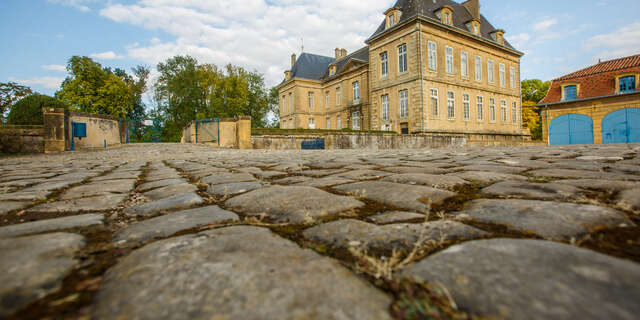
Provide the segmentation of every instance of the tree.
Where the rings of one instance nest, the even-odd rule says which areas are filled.
[[[522,99],[524,101],[531,101],[537,103],[543,99],[546,95],[550,87],[550,82],[548,81],[544,82],[538,79],[533,79],[529,80],[523,80],[521,85]]]
[[[135,98],[133,90],[123,79],[123,71],[117,69],[113,72],[108,68],[103,69],[100,64],[87,57],[74,56],[68,61],[67,70],[70,74],[62,84],[62,89],[56,93],[56,98],[72,106],[77,110],[83,112],[102,114],[124,118],[133,108]]]
[[[550,87],[550,81],[544,82],[538,79],[532,79],[530,80],[523,80],[521,84],[523,107],[523,125],[530,129],[532,135],[532,139],[537,140],[542,140],[542,131],[541,110],[536,106],[546,95]]]
[[[23,86],[13,82],[9,82],[7,83],[0,83],[0,118],[1,116],[3,121],[5,113],[10,109],[12,105],[22,98],[31,94],[32,94],[32,90],[29,87]]]
[[[8,123],[14,125],[43,125],[43,117],[42,108],[59,108],[68,109],[68,106],[61,101],[52,97],[36,93],[23,98],[17,102],[12,106],[7,119]]]

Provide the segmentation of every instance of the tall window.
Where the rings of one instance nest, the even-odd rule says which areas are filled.
[[[463,94],[463,119],[465,120],[469,120],[470,118],[470,102],[469,95],[467,94]]]
[[[494,83],[494,63],[492,60],[488,60],[487,66],[488,70],[488,79],[489,83]]]
[[[391,14],[390,16],[389,14],[389,26],[391,27],[395,25],[395,14]]]
[[[477,118],[480,122],[481,121],[484,119],[483,98],[484,97],[478,96],[477,97]]]
[[[337,88],[336,89],[336,104],[337,106],[341,105],[341,88],[339,87]]]
[[[490,98],[489,112],[490,114],[490,121],[495,122],[496,120],[495,104],[495,100],[494,98]]]
[[[499,75],[500,85],[501,87],[505,87],[506,82],[505,81],[505,65],[501,63],[500,65],[499,63]]]
[[[282,113],[286,113],[287,108],[287,104],[286,97],[284,94],[282,97]]]
[[[309,109],[313,109],[314,107],[314,93],[309,91],[308,96]]]
[[[358,99],[359,101],[359,82],[357,81],[353,83],[353,96],[354,104]]]
[[[512,104],[512,120],[513,124],[517,124],[517,104],[518,103],[514,102]]]
[[[327,118],[326,121],[326,129],[331,129],[331,122],[330,118]]]
[[[309,118],[309,129],[315,129],[315,119],[313,118]]]
[[[619,80],[619,89],[620,93],[625,93],[632,92],[636,91],[636,81],[635,76],[624,76],[626,77],[621,77]]]
[[[450,91],[448,91],[447,94],[447,110],[448,118],[451,119],[455,119],[455,99],[454,92]]]
[[[451,17],[449,12],[445,12],[445,24],[446,24],[450,25],[451,23]]]
[[[389,112],[390,114],[389,107],[389,96],[387,95],[382,95],[381,99],[382,105],[382,118],[384,121],[388,121],[389,119]]]
[[[337,117],[337,124],[336,128],[338,129],[342,129],[341,117],[339,114]]]
[[[507,104],[505,100],[502,100],[501,103],[501,114],[502,122],[507,122],[507,117],[508,119],[507,112]]]
[[[295,109],[293,101],[293,97],[292,93],[289,93],[289,111],[291,112],[295,111]]]
[[[512,89],[516,87],[516,76],[515,69],[514,67],[510,67],[510,88],[512,88]]]
[[[408,104],[408,90],[401,90],[400,92],[399,90],[400,110],[400,118],[404,118],[408,117],[408,113],[409,109]]]
[[[436,43],[432,41],[428,41],[428,53],[429,65],[429,69],[435,71],[437,70],[437,47]]]
[[[326,91],[325,94],[325,107],[328,108],[330,107],[330,91]]]
[[[463,77],[468,77],[468,56],[466,52],[461,52],[461,73]]]
[[[381,62],[381,76],[383,77],[387,77],[388,75],[388,56],[387,52],[383,52],[380,56]]]
[[[289,121],[289,128],[292,129],[294,128],[294,120],[292,119],[290,120]]]
[[[476,81],[481,81],[482,79],[482,59],[480,56],[476,56],[475,59],[475,77]]]
[[[576,100],[577,98],[577,86],[575,85],[564,86],[564,100],[567,101]]]
[[[355,111],[353,112],[352,113],[352,129],[355,130],[360,130],[360,113],[359,111]]]
[[[287,127],[287,122],[285,119],[282,123],[281,128],[286,129]]]
[[[407,71],[407,53],[406,44],[403,44],[398,47],[399,70],[398,73],[402,73]]]
[[[451,47],[447,46],[446,47],[446,72],[450,74],[452,74],[454,73],[453,68],[453,50]]]
[[[438,98],[438,90],[436,89],[432,89],[430,90],[430,94],[431,100],[430,98],[431,111],[431,115],[434,117],[438,117],[439,113]]]

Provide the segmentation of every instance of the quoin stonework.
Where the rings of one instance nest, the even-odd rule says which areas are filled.
[[[279,86],[281,128],[378,130],[393,131],[404,134],[425,133],[457,133],[522,135],[520,76],[520,59],[523,55],[504,39],[505,31],[494,27],[480,12],[479,0],[471,0],[460,4],[450,0],[400,0],[384,13],[385,17],[378,29],[365,41],[366,46],[350,54],[345,49],[335,48],[335,57],[327,57],[303,52],[299,58],[292,54],[290,70],[285,71],[285,78]]]

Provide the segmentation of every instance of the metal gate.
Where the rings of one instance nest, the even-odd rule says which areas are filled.
[[[578,114],[566,114],[553,119],[550,124],[550,144],[553,145],[589,144],[594,144],[593,127],[593,121],[589,116]]]
[[[627,143],[636,143],[640,142],[640,108],[625,108],[609,113],[602,121],[602,144]]]
[[[137,120],[121,119],[120,124],[120,135],[121,143],[155,143],[162,142],[162,129],[163,125],[161,120]]]
[[[196,143],[219,143],[220,127],[220,120],[216,118],[215,119],[195,120],[195,137]]]

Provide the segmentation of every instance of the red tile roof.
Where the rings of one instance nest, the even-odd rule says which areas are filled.
[[[565,83],[580,83],[580,88],[578,94],[578,99],[584,99],[612,95],[616,93],[615,80],[616,76],[622,73],[629,72],[640,72],[640,54],[636,55],[608,61],[601,62],[595,65],[563,76],[553,80],[546,97],[538,103],[539,105],[551,103],[561,102],[562,98],[561,86]]]

